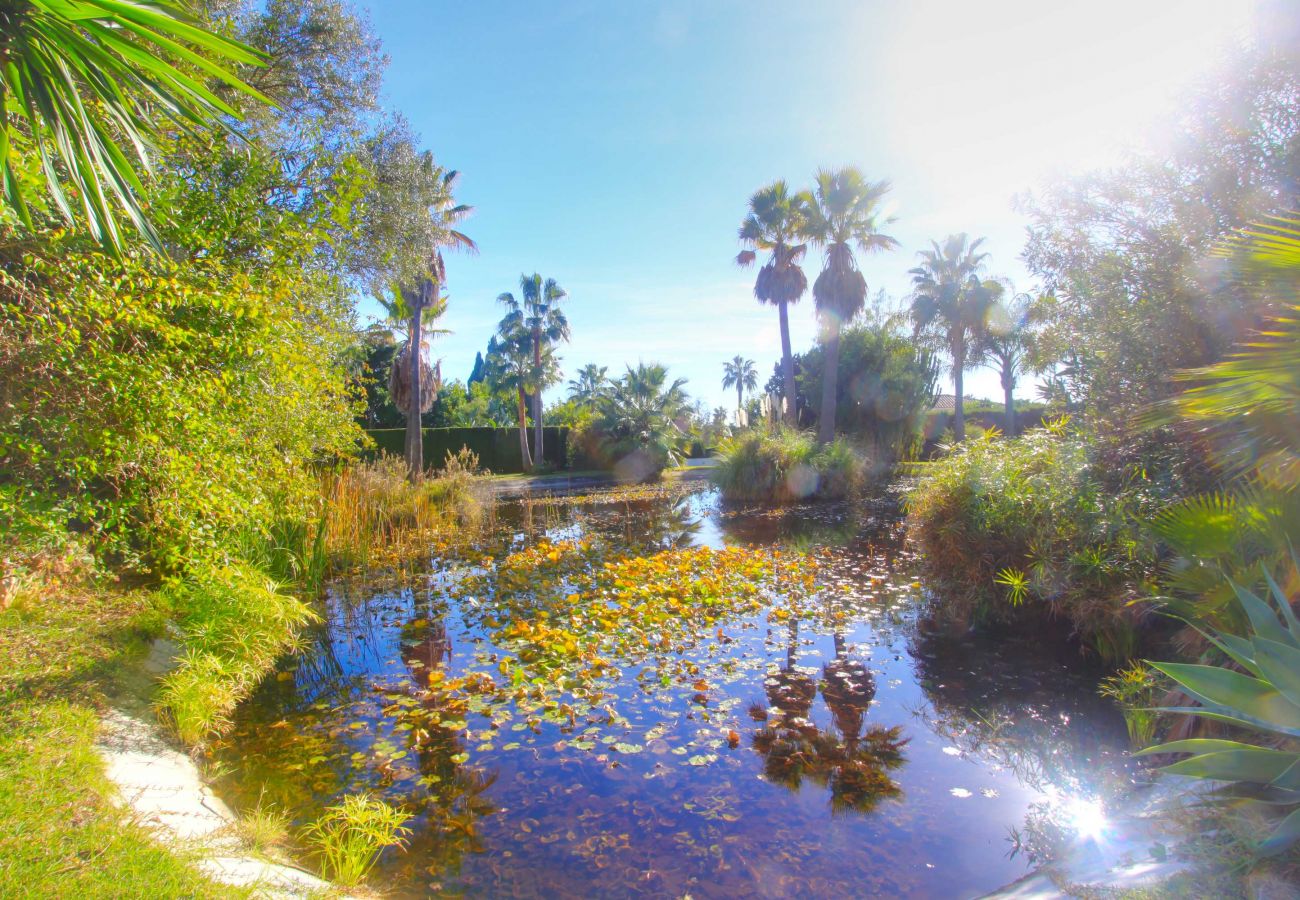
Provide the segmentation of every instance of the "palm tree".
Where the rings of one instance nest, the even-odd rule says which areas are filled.
[[[263,56],[251,47],[211,32],[177,4],[163,0],[145,3],[134,0],[18,0],[4,4],[0,17],[0,100],[4,110],[0,132],[0,173],[4,202],[30,228],[32,221],[23,189],[25,178],[12,166],[11,147],[21,156],[29,150],[39,158],[47,193],[64,218],[75,221],[74,205],[81,207],[92,235],[114,254],[121,251],[124,240],[117,221],[119,208],[151,246],[161,251],[161,241],[144,211],[144,187],[130,156],[146,169],[150,166],[149,151],[164,121],[186,127],[228,127],[226,117],[239,118],[241,113],[204,83],[208,77],[260,102],[273,102],[235,75],[234,66],[264,66]],[[70,199],[64,183],[75,189]]]
[[[757,372],[754,361],[738,355],[728,362],[723,362],[724,374],[722,385],[725,390],[735,386],[737,393],[738,412],[743,411],[743,393],[747,390],[751,392],[757,390]]]
[[[955,401],[953,426],[956,439],[961,442],[965,438],[964,419],[963,378],[969,348],[983,331],[985,315],[992,301],[988,291],[978,277],[988,253],[979,252],[983,239],[969,240],[965,233],[949,235],[943,245],[932,241],[932,249],[920,251],[921,264],[910,270],[914,287],[911,312],[916,332],[937,331],[941,342],[952,358]]]
[[[746,248],[735,259],[740,266],[748,266],[756,261],[758,251],[770,251],[770,257],[759,271],[753,293],[760,302],[776,305],[779,311],[782,348],[782,377],[785,420],[794,425],[797,420],[794,366],[789,329],[788,306],[801,298],[807,289],[807,279],[799,264],[806,250],[806,243],[797,243],[805,227],[807,211],[807,196],[802,194],[791,194],[785,181],[779,180],[754,193],[749,200],[748,211],[739,230],[739,239]]]
[[[833,170],[820,170],[817,174],[813,197],[809,204],[804,234],[825,250],[825,265],[813,286],[814,300],[823,324],[826,346],[822,401],[818,424],[818,441],[824,443],[834,440],[838,369],[839,339],[842,324],[852,319],[864,306],[868,287],[854,256],[854,248],[869,253],[892,249],[899,243],[894,239],[879,230],[895,220],[884,216],[880,203],[891,188],[887,181],[871,182],[856,168],[851,166]]]
[[[531,335],[522,325],[503,320],[496,335],[489,340],[487,356],[485,360],[486,380],[497,389],[513,392],[516,398],[516,411],[520,439],[522,468],[527,471],[533,467],[528,441],[528,415],[526,398],[532,386],[535,371]],[[542,360],[544,367],[549,366],[554,370],[553,358],[548,350]]]
[[[576,378],[570,380],[568,384],[571,399],[580,403],[589,404],[594,402],[608,390],[609,381],[607,374],[608,368],[594,364],[587,364],[578,371]]]
[[[418,345],[412,343],[410,328],[413,315],[407,293],[395,288],[390,295],[376,298],[386,313],[387,324],[403,334],[404,340],[391,362],[388,381],[390,399],[395,407],[407,418],[416,407],[421,415],[431,409],[441,387],[440,365],[431,368],[423,359],[424,337],[436,334],[449,334],[449,330],[430,327],[447,311],[447,300],[445,296],[423,306],[420,313],[422,342]],[[413,383],[411,379],[412,364],[409,355],[416,351],[420,371],[418,404],[412,402]]]
[[[411,391],[407,416],[405,445],[409,479],[418,481],[423,475],[423,444],[419,404],[422,393],[419,349],[423,343],[422,331],[425,309],[441,301],[441,289],[446,280],[446,269],[442,251],[444,247],[477,252],[477,245],[454,226],[472,212],[472,207],[454,202],[454,189],[459,172],[444,170],[434,164],[431,153],[420,155],[419,163],[435,190],[419,199],[427,219],[423,224],[429,254],[424,272],[410,281],[401,283],[398,288],[409,315],[407,332],[408,345],[418,350],[409,354]]]
[[[678,462],[677,441],[682,432],[678,422],[687,401],[682,377],[669,383],[667,368],[657,363],[639,363],[635,368],[629,365],[624,376],[614,382],[600,401],[597,424],[610,452],[616,459],[615,471],[624,480],[642,481],[657,475],[665,465]]]
[[[1006,433],[1013,436],[1016,431],[1014,400],[1014,389],[1027,365],[1030,348],[1030,334],[1027,327],[1032,300],[1028,294],[1015,292],[1009,283],[991,279],[983,283],[993,305],[987,315],[987,326],[980,338],[977,355],[987,362],[999,375],[1004,394]],[[1010,294],[1010,301],[1004,300]]]
[[[520,276],[520,300],[508,292],[499,295],[498,301],[506,305],[508,312],[502,324],[521,325],[529,332],[534,370],[532,374],[535,434],[535,462],[540,465],[543,460],[543,436],[542,393],[546,383],[543,377],[543,356],[556,342],[569,340],[570,331],[567,319],[559,308],[560,301],[568,295],[553,278],[544,279],[538,274]]]

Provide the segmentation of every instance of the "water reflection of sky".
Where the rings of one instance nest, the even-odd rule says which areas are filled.
[[[706,491],[624,504],[546,502],[502,505],[484,553],[502,553],[536,541],[595,535],[642,553],[682,545],[833,547],[827,578],[846,588],[844,622],[769,623],[762,614],[727,624],[675,664],[700,665],[709,690],[658,682],[648,665],[627,665],[608,703],[629,725],[591,730],[499,708],[495,730],[481,714],[466,715],[469,733],[420,742],[396,711],[412,705],[422,671],[439,666],[452,673],[490,666],[495,651],[469,598],[456,598],[457,571],[434,569],[377,590],[339,585],[328,600],[328,624],[317,632],[313,650],[293,662],[240,710],[232,740],[216,754],[227,772],[221,791],[238,806],[263,798],[287,806],[303,821],[344,793],[368,788],[419,813],[409,849],[384,857],[379,876],[400,892],[418,895],[435,890],[481,896],[957,896],[990,890],[1025,873],[1026,860],[1008,857],[1007,836],[1037,801],[1093,795],[1116,772],[1124,741],[1122,721],[1094,695],[1095,678],[1070,647],[936,631],[925,621],[920,587],[895,513],[888,506],[828,504],[791,511],[725,509]],[[866,750],[870,734],[897,727],[905,743],[899,761],[886,765]],[[637,751],[623,754],[604,742],[609,735]]]

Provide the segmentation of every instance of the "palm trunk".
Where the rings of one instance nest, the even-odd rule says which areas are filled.
[[[534,424],[535,430],[534,451],[534,459],[537,465],[542,465],[544,460],[543,449],[542,389],[541,378],[540,329],[533,329],[534,371],[536,380],[534,402]]]
[[[417,289],[413,298],[413,313],[409,325],[408,334],[410,342],[409,355],[411,389],[408,402],[405,445],[409,479],[413,484],[422,478],[423,468],[421,405],[422,390],[421,377],[422,316],[424,295],[422,284]]]
[[[782,375],[785,407],[784,418],[787,424],[797,428],[796,389],[788,316],[788,304],[783,300],[778,303],[782,349]]]
[[[827,329],[825,349],[825,364],[821,407],[818,424],[818,443],[825,444],[833,441],[835,436],[839,346],[840,338],[840,326],[838,318],[832,314],[827,317]]]
[[[523,387],[519,386],[517,390],[517,409],[519,421],[519,430],[521,445],[521,460],[522,468],[526,471],[532,469],[532,464],[529,452],[526,406]]]
[[[965,343],[959,343],[954,349],[953,355],[954,361],[954,369],[953,374],[955,393],[953,426],[955,441],[960,442],[965,440],[965,434],[963,390],[964,375]]]
[[[743,411],[743,388],[739,385],[737,389],[738,399],[738,424]]]
[[[1015,414],[1013,393],[1014,387],[1007,381],[1003,381],[1004,392],[1006,431],[1007,436],[1014,436],[1016,432],[1017,426]]]

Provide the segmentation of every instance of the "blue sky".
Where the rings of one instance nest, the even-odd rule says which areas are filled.
[[[1025,226],[1011,198],[1052,176],[1115,161],[1124,145],[1177,139],[1160,121],[1177,92],[1212,65],[1219,48],[1247,25],[1251,4],[1229,0],[962,3],[813,0],[802,3],[719,0],[499,2],[384,1],[364,4],[392,62],[386,80],[387,103],[404,112],[441,163],[463,172],[458,196],[477,210],[464,228],[481,245],[480,255],[449,257],[450,334],[432,346],[448,377],[465,378],[501,315],[496,295],[517,288],[519,273],[538,271],[566,287],[573,342],[562,350],[566,377],[587,361],[615,371],[636,360],[662,361],[710,406],[735,402],[720,386],[722,362],[738,353],[754,358],[765,377],[780,354],[776,312],[752,300],[752,272],[735,267],[736,231],[751,191],[780,176],[802,187],[817,167],[854,163],[872,177],[892,180],[900,251],[860,260],[870,288],[905,296],[908,269],[925,242],[959,230],[987,237],[991,274],[1009,275],[1022,289],[1032,286],[1018,261]],[[791,315],[796,350],[812,343],[815,323],[810,296]],[[969,392],[1000,396],[995,376],[986,371],[967,375]],[[809,257],[810,282],[821,260]]]

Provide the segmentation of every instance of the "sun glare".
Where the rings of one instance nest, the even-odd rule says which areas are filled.
[[[1101,838],[1108,822],[1101,803],[1095,799],[1076,797],[1070,799],[1066,805],[1066,811],[1070,826],[1079,838],[1094,841]]]

